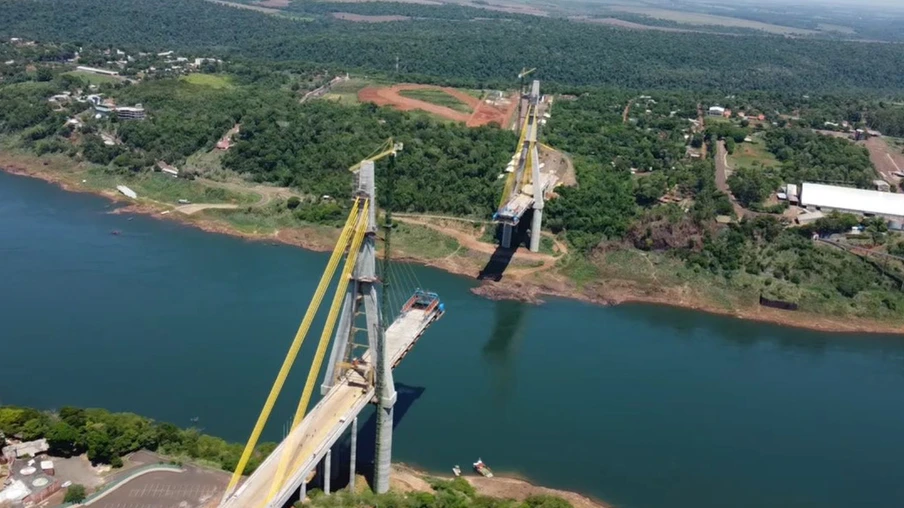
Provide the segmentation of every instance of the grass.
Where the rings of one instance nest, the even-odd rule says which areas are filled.
[[[417,253],[417,256],[429,259],[437,259],[447,257],[460,250],[458,241],[429,228],[417,225],[400,223],[392,235],[393,245],[403,253]]]
[[[228,76],[214,74],[192,73],[185,76],[181,77],[182,80],[194,85],[205,86],[217,89],[230,89],[235,87]]]
[[[222,158],[226,151],[214,149],[209,151],[200,150],[187,158],[184,169],[199,173],[204,173],[217,172],[222,170]]]
[[[347,81],[336,85],[331,88],[330,92],[324,95],[323,99],[333,101],[345,105],[353,105],[359,103],[357,94],[362,89],[370,85],[375,84],[373,81],[359,78],[352,78]]]
[[[458,99],[440,90],[430,89],[419,89],[417,90],[403,90],[399,92],[400,95],[409,98],[419,100],[433,104],[446,107],[458,111],[468,113],[473,112],[469,106]]]
[[[99,190],[114,190],[117,185],[125,185],[134,190],[140,199],[145,198],[166,203],[176,204],[179,199],[186,199],[195,203],[218,203],[249,204],[257,202],[258,196],[252,193],[237,193],[226,189],[209,187],[197,182],[180,178],[176,178],[160,173],[143,173],[136,175],[121,174],[109,172],[105,168],[93,167],[82,174],[82,185],[90,189]]]
[[[764,167],[773,167],[779,165],[778,160],[767,150],[765,141],[761,135],[752,136],[753,141],[749,143],[745,142],[737,145],[733,154],[728,157],[729,164],[733,169],[744,167],[754,167],[756,163]]]
[[[86,81],[90,84],[97,85],[108,83],[118,83],[122,81],[121,79],[110,76],[97,74],[89,72],[76,70],[64,74],[79,78]]]

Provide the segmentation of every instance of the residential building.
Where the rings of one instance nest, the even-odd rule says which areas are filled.
[[[146,114],[145,110],[141,104],[137,104],[133,107],[117,107],[116,110],[117,117],[122,120],[142,120],[146,118]]]
[[[727,110],[723,107],[717,106],[713,106],[709,108],[708,112],[708,116],[713,117],[723,117],[726,111]]]

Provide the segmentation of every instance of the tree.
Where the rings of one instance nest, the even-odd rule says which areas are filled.
[[[765,169],[739,168],[729,177],[728,182],[732,192],[741,204],[747,207],[753,204],[762,202],[778,187],[778,180]]]
[[[46,435],[51,454],[59,456],[68,457],[79,454],[81,450],[80,442],[81,437],[76,429],[64,421],[53,423]]]
[[[85,500],[87,496],[85,486],[80,484],[71,484],[68,488],[64,498],[64,503],[79,503]]]
[[[300,199],[299,198],[295,196],[291,196],[287,201],[287,207],[288,209],[293,210],[298,207],[300,203]]]

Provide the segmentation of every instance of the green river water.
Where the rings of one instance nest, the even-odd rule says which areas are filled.
[[[499,473],[519,475],[546,486],[578,491],[623,507],[904,507],[904,337],[809,332],[645,304],[604,308],[555,298],[540,306],[484,300],[469,293],[476,281],[415,266],[420,282],[441,294],[448,311],[395,372],[402,400],[394,444],[394,460],[443,473],[456,463],[465,467],[480,456]],[[0,173],[0,342],[4,366],[0,371],[0,402],[50,409],[69,404],[129,411],[187,426],[195,416],[204,431],[237,441],[245,440],[326,262],[326,255],[206,233],[150,217],[109,214],[112,204],[93,196],[67,193],[47,183]],[[294,408],[315,340],[306,346],[265,437],[275,441]]]

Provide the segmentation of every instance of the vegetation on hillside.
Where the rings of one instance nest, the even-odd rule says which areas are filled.
[[[12,406],[0,406],[0,432],[7,436],[30,440],[46,438],[50,447],[50,453],[56,456],[68,457],[85,453],[92,462],[110,464],[116,467],[122,466],[122,456],[141,449],[146,449],[172,456],[184,456],[205,461],[229,471],[235,469],[242,451],[242,444],[227,442],[219,438],[203,434],[196,429],[181,429],[170,423],[159,422],[131,413],[113,413],[103,409],[83,409],[67,406],[54,413]],[[274,443],[260,443],[246,468],[245,473],[253,471],[274,447]]]
[[[358,508],[381,507],[410,508],[572,508],[572,504],[561,498],[548,495],[530,496],[522,502],[479,495],[474,488],[463,477],[452,480],[444,480],[434,479],[429,482],[434,493],[420,492],[393,492],[377,495],[370,492],[360,493],[338,492],[327,497],[318,491],[309,491],[310,502],[304,504],[296,503],[295,507],[308,506],[315,508]]]
[[[5,0],[0,26],[0,35],[160,50],[175,48],[224,52],[275,61],[298,60],[392,72],[397,54],[402,57],[401,70],[405,76],[422,76],[464,84],[510,81],[524,65],[546,63],[538,77],[548,81],[576,85],[613,85],[635,88],[677,89],[782,90],[813,92],[820,90],[865,89],[890,91],[904,89],[904,56],[895,45],[762,37],[739,37],[694,33],[676,34],[653,31],[628,31],[565,20],[506,14],[505,21],[442,18],[457,7],[440,7],[437,16],[402,22],[367,24],[345,22],[326,17],[302,21],[192,0],[163,0],[152,3],[140,0],[122,0],[112,3],[99,0]],[[353,7],[343,4],[335,9],[378,9],[373,6]],[[488,11],[480,10],[478,18],[496,17]]]

